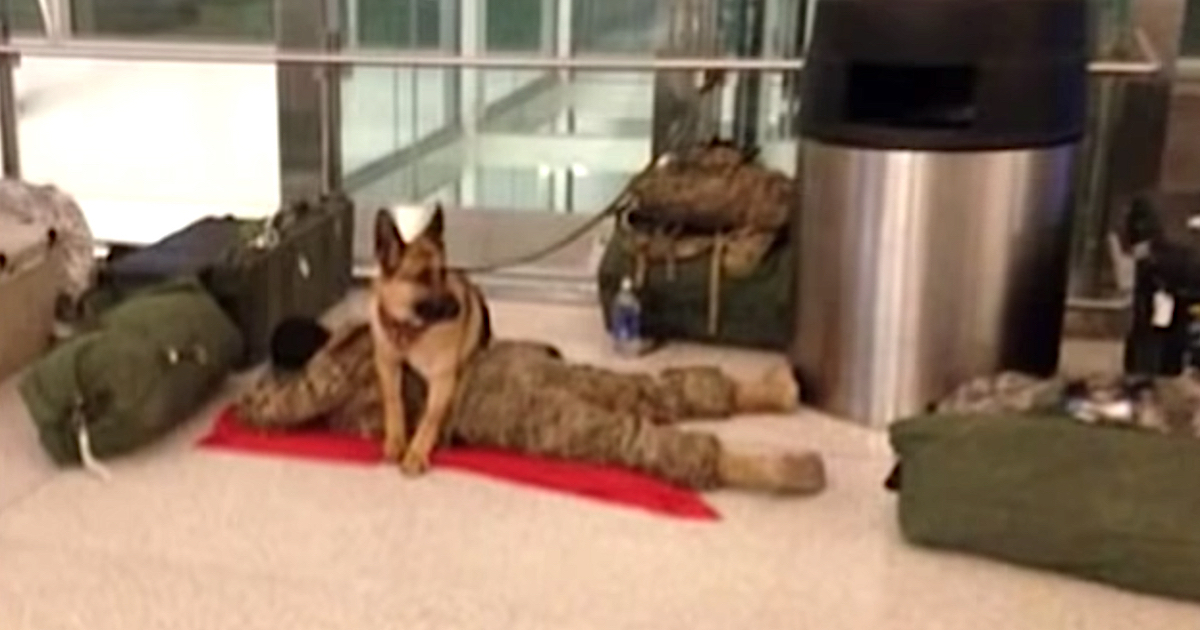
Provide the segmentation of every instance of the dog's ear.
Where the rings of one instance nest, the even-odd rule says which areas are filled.
[[[399,268],[403,255],[405,244],[390,211],[385,208],[381,208],[376,212],[374,233],[376,258],[384,275],[389,275],[393,273]]]
[[[435,205],[434,212],[423,234],[440,245],[444,243],[444,227],[445,229],[443,206],[439,203]]]

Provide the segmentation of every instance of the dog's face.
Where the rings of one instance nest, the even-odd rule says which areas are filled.
[[[375,295],[385,323],[398,323],[424,325],[456,318],[461,310],[459,302],[449,286],[444,243],[444,217],[440,204],[422,235],[409,242],[405,242],[389,211],[381,209],[376,213],[375,228],[375,252],[380,271],[375,282]]]

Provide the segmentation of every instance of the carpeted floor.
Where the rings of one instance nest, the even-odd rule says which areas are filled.
[[[393,470],[259,458],[193,449],[191,445],[206,429],[220,400],[166,442],[111,466],[115,477],[107,484],[80,473],[55,471],[43,458],[11,382],[0,388],[0,628],[7,630],[214,630],[533,629],[625,629],[832,628],[850,630],[1194,628],[1200,608],[988,562],[909,548],[898,538],[892,498],[880,488],[891,459],[882,435],[806,412],[790,417],[752,417],[712,426],[728,439],[768,446],[816,446],[826,454],[831,478],[830,490],[815,499],[783,500],[727,493],[710,496],[724,520],[712,524],[668,519],[457,473],[437,471],[414,483]],[[607,353],[597,316],[588,308],[495,302],[496,333],[556,341],[570,358],[621,364]],[[673,346],[645,361],[653,365],[716,359],[731,370],[754,370],[780,358],[751,353]]]

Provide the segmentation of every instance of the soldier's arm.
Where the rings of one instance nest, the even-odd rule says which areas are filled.
[[[366,324],[356,324],[337,330],[324,347],[311,358],[303,371],[292,375],[266,374],[248,391],[237,400],[236,409],[241,420],[249,425],[265,428],[283,428],[305,424],[335,411],[353,396],[358,385],[353,377],[356,367],[364,361],[370,361],[372,344],[369,328]]]

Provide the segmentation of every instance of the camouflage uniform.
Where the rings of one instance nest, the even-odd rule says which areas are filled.
[[[32,222],[54,230],[64,253],[65,281],[62,289],[74,302],[91,286],[95,264],[93,236],[81,208],[71,197],[53,186],[48,185],[40,186],[13,179],[0,179],[0,213],[17,219],[23,222]]]
[[[373,359],[373,342],[368,324],[359,324],[339,329],[310,360],[303,372],[270,372],[235,401],[235,408],[240,418],[249,425],[266,429],[291,428],[319,421],[326,423],[332,430],[367,437],[382,436],[382,404],[378,391]]]
[[[656,376],[640,373],[620,373],[565,362],[553,347],[533,342],[499,341],[479,353],[466,368],[442,439],[477,446],[508,448],[534,454],[630,467],[691,488],[717,487],[720,444],[715,436],[690,432],[668,425],[681,419],[722,418],[732,415],[737,407],[735,382],[714,367],[671,368]],[[309,362],[302,374],[268,374],[236,402],[239,416],[251,426],[278,428],[325,420],[336,430],[374,436],[381,434],[380,402],[372,364],[371,337],[366,325],[356,325],[340,331]],[[418,418],[417,400],[406,400],[410,431]],[[405,386],[406,396],[421,397],[420,388]]]
[[[1042,379],[1014,372],[1005,372],[998,375],[978,378],[966,382],[936,405],[936,412],[941,413],[970,414],[1034,413],[1061,409],[1067,382],[1061,378]]]
[[[665,371],[658,379],[647,374],[622,374],[566,363],[551,346],[527,342],[498,342],[476,358],[468,368],[457,397],[449,427],[450,435],[468,444],[508,448],[541,455],[625,466],[689,487],[710,488],[719,485],[718,466],[721,445],[713,435],[688,432],[666,424],[685,418],[717,418],[731,416],[735,403],[732,381],[714,368],[684,368]]]

